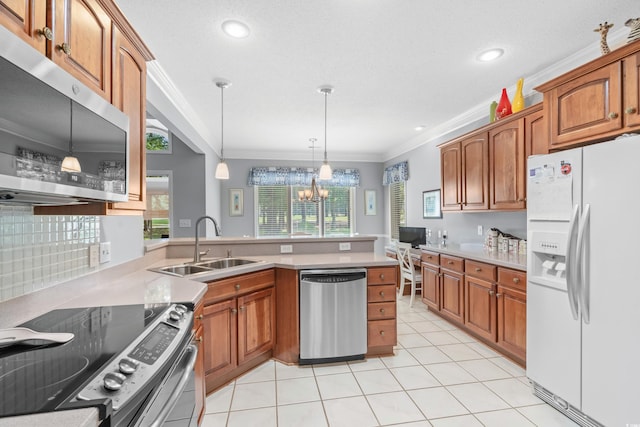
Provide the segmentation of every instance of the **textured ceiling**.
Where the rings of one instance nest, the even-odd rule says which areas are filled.
[[[599,35],[592,30],[603,20],[616,24],[610,32],[623,42],[629,30],[623,26],[626,19],[640,16],[640,3],[636,0],[437,1],[423,0],[115,0],[157,58],[158,63],[189,105],[188,120],[200,127],[201,137],[219,152],[220,120],[220,91],[212,81],[225,78],[233,83],[225,92],[225,154],[229,157],[253,158],[268,152],[275,158],[291,158],[296,152],[308,156],[308,138],[324,139],[324,98],[315,88],[330,83],[336,90],[328,99],[328,159],[384,159],[423,137],[413,129],[419,125],[427,125],[423,139],[428,139],[429,130],[486,103],[498,98],[502,87],[512,88],[519,77],[525,77],[525,94],[533,89],[526,77],[540,73],[585,47],[598,48]],[[222,33],[220,24],[227,19],[238,19],[250,25],[251,35],[244,39],[232,39]],[[492,63],[479,63],[475,58],[480,52],[497,46],[505,50],[505,55]]]

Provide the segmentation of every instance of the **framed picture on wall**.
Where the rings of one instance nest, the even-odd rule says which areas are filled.
[[[229,216],[243,216],[243,189],[229,189]]]
[[[438,190],[423,191],[423,219],[429,219],[442,218],[441,206],[440,197],[440,189],[436,189]]]
[[[372,216],[377,215],[376,193],[375,190],[365,190],[364,194],[365,198],[365,215]]]

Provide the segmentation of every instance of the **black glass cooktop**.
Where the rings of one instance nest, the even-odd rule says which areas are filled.
[[[27,344],[0,348],[0,417],[53,410],[70,397],[73,392],[96,372],[107,362],[143,333],[145,327],[166,309],[169,305],[159,305],[152,307],[141,305],[127,305],[54,310],[19,326],[43,332],[70,332],[74,334],[74,339],[64,344],[51,345],[41,341],[33,341]]]

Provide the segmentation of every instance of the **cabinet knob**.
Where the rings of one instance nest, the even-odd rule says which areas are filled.
[[[70,45],[67,43],[63,43],[61,44],[56,46],[58,49],[63,51],[66,55],[70,55],[71,51]]]
[[[496,294],[496,298],[500,298],[502,295],[503,294],[497,293]]]
[[[490,296],[493,296],[495,294],[493,290],[489,290],[488,292]]]
[[[383,336],[385,335],[385,332],[384,331],[380,331],[380,335]]]
[[[231,308],[231,313],[234,314],[235,314],[239,311],[237,309],[233,308],[232,310]]]
[[[379,313],[384,313],[385,311],[384,307],[383,309],[382,307],[379,311],[381,312]]]
[[[45,26],[41,29],[36,30],[36,33],[39,35],[43,36],[48,40],[52,40],[53,38],[53,34],[51,29]]]
[[[203,341],[203,337],[197,337],[199,338],[195,338],[196,343],[197,342],[201,342]]]
[[[380,279],[383,280],[384,280],[385,276],[384,278],[384,274],[381,273],[379,276]]]
[[[449,265],[455,264],[454,263],[454,261],[451,261],[451,260],[446,263]]]
[[[517,284],[518,282],[519,284],[520,280],[518,277],[514,277],[512,280],[513,282]]]
[[[637,111],[638,110],[634,107],[628,107],[630,108],[626,108],[625,111],[626,114],[635,114]]]
[[[477,268],[476,266],[475,271],[478,272],[482,271],[482,269],[478,267]]]
[[[202,320],[204,317],[205,316],[201,314],[195,317],[197,321],[198,320]]]
[[[240,306],[238,309],[240,310],[238,311],[244,311],[245,309],[245,307],[244,306]]]
[[[610,120],[611,119],[617,119],[619,117],[618,113],[614,112],[610,112],[608,116]]]
[[[240,290],[241,287],[240,284],[235,284],[235,288],[236,290]]]
[[[380,291],[379,294],[381,297],[384,297],[384,292],[382,291]]]

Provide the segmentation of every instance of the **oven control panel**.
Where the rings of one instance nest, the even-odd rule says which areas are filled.
[[[183,349],[183,342],[186,335],[190,335],[193,327],[193,314],[185,305],[174,304],[145,329],[145,333],[134,341],[108,364],[84,386],[77,396],[77,400],[88,400],[110,398],[115,412],[151,381],[160,380],[158,376],[165,364],[173,361]]]

